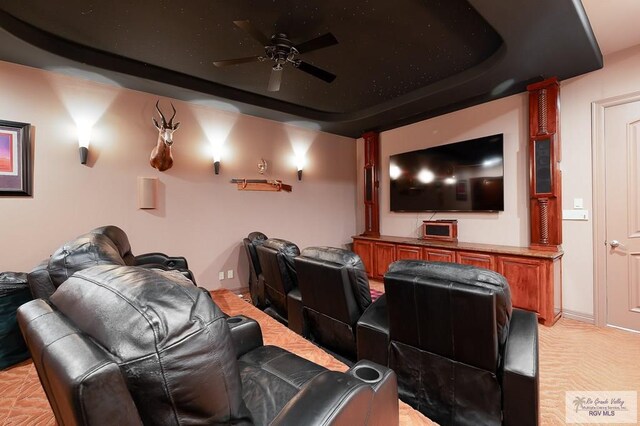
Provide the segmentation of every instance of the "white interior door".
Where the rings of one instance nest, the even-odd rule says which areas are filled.
[[[605,157],[606,242],[607,246],[606,265],[606,324],[640,332],[640,100],[609,107],[605,109],[604,123]]]

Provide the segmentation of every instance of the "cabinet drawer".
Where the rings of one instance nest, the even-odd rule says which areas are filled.
[[[456,254],[456,263],[465,264],[492,270],[496,271],[496,259],[494,255],[473,252],[457,251]]]
[[[428,248],[423,248],[422,258],[427,261],[446,262],[455,263],[456,259],[455,252],[451,250],[438,249]]]
[[[417,260],[421,260],[421,248],[417,246],[403,245],[396,245],[396,260],[406,259]]]

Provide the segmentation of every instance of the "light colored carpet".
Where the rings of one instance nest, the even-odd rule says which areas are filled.
[[[599,328],[592,325],[567,319],[561,319],[552,327],[539,326],[540,348],[539,352],[540,378],[541,423],[545,425],[558,425],[565,424],[565,391],[640,391],[640,334],[609,328]]]
[[[553,327],[540,326],[540,377],[541,425],[563,425],[565,417],[565,392],[576,390],[600,391],[605,390],[623,390],[640,391],[640,335],[614,329],[598,328],[592,325],[561,318]],[[0,372],[0,425],[54,425],[54,419],[32,363],[28,361]],[[302,356],[312,350],[313,360],[332,369],[345,370],[346,366],[274,321],[264,313],[256,309],[228,291],[215,291],[214,297],[222,309],[229,314],[244,313],[260,322],[263,331],[265,343],[280,345]],[[401,420],[404,425],[434,424],[404,405],[401,411]],[[382,284],[373,282],[372,288],[383,289]]]

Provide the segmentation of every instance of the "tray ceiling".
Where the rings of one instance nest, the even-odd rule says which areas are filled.
[[[367,130],[384,130],[525,90],[526,84],[551,76],[568,78],[602,67],[602,58],[579,0],[509,1],[498,6],[491,0],[416,1],[412,0],[347,2],[335,0],[317,1],[221,1],[189,0],[88,2],[84,0],[59,0],[55,2],[0,0],[0,59],[48,69],[71,69],[127,87],[190,101],[209,101],[214,105],[227,106],[240,112],[281,121],[304,123],[328,132],[357,137]],[[266,36],[283,32],[295,45],[331,31],[338,44],[299,55],[302,60],[338,76],[330,84],[285,64],[280,92],[266,91],[272,63],[265,61],[216,68],[212,61],[264,54],[264,47],[232,22],[247,19]]]

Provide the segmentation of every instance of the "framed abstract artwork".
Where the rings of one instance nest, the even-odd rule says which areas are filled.
[[[31,185],[32,183],[32,177],[30,137],[30,124],[0,120],[0,196],[28,196],[32,195]]]

